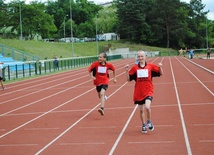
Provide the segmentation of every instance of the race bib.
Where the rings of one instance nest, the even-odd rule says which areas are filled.
[[[143,78],[148,77],[148,69],[141,69],[137,70],[137,78]]]
[[[98,73],[106,73],[107,67],[104,67],[98,66]]]

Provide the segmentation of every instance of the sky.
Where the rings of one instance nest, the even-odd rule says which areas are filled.
[[[207,16],[208,19],[213,20],[214,20],[214,1],[212,0],[202,0],[202,4],[206,4],[205,5],[204,11],[208,11],[209,9],[209,12]],[[189,0],[180,0],[188,3],[191,1]]]
[[[202,0],[202,3],[206,5],[204,11],[208,11],[208,10],[210,11],[207,16],[208,19],[213,20],[214,20],[214,2],[213,2],[214,0]],[[113,0],[87,0],[90,1],[94,1],[96,4],[108,2],[110,2]],[[189,3],[191,1],[189,0],[181,0],[181,1]],[[25,0],[26,3],[29,3],[31,1],[36,1],[34,0]],[[43,2],[48,0],[36,0],[38,1],[42,1]],[[5,1],[9,1],[11,0],[7,0]]]

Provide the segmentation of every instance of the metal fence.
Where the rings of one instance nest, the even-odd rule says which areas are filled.
[[[21,64],[17,64],[13,63],[13,64],[6,63],[4,64],[3,73],[3,80],[5,81],[10,80],[14,80],[16,79],[29,77],[39,75],[55,72],[62,70],[71,69],[87,66],[91,64],[93,62],[97,60],[97,56],[93,56],[89,57],[79,57],[71,58],[57,59],[57,63],[55,59],[46,60],[34,61],[27,61]],[[121,55],[111,55],[107,57],[107,60],[110,61],[116,59],[120,59],[121,57]]]
[[[22,51],[11,48],[4,45],[0,44],[0,49],[2,56],[6,57],[10,57],[15,60],[20,61],[39,61],[40,59],[39,57],[26,53]]]

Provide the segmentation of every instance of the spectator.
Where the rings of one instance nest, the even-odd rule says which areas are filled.
[[[209,47],[207,50],[207,59],[210,59],[211,49]]]
[[[189,52],[191,53],[189,53],[190,57],[190,59],[193,59],[194,54],[194,50],[192,49],[191,48]]]
[[[57,56],[56,55],[53,62],[54,64],[54,70],[57,70],[55,69],[59,70],[59,64]]]
[[[1,62],[0,63],[0,81],[2,89],[3,90],[7,89],[6,88],[3,84],[2,80],[3,82],[3,74],[2,69],[3,71],[3,64],[5,63]]]

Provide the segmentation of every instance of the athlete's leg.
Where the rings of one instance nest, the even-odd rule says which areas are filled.
[[[99,94],[100,95],[101,103],[101,107],[104,108],[105,104],[105,97],[104,99],[105,95],[105,92],[106,90],[102,88]]]
[[[0,81],[2,89],[4,89],[4,86],[1,79]]]
[[[145,109],[147,113],[146,116],[147,114],[147,120],[151,120],[151,100],[150,99],[146,99],[145,102]]]
[[[145,124],[146,122],[145,118],[144,105],[138,105],[138,106],[140,113],[140,118],[142,122],[142,124]]]

